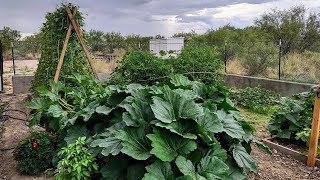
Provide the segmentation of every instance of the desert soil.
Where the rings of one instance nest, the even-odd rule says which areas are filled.
[[[318,168],[309,168],[302,163],[293,159],[290,157],[275,151],[271,155],[262,150],[261,150],[254,146],[251,155],[258,161],[259,171],[257,174],[250,174],[248,179],[253,180],[257,179],[258,180],[278,180],[293,179],[295,180],[320,179],[320,172]],[[0,147],[1,148],[9,148],[13,147],[29,133],[33,130],[28,128],[26,122],[9,119],[3,123],[2,141]],[[16,163],[13,158],[12,153],[13,150],[7,150],[5,151],[0,151],[0,179],[25,180],[33,180],[48,179],[43,175],[38,177],[24,176],[20,176],[16,169]],[[0,94],[1,101],[9,102],[10,108],[22,110],[27,113],[30,112],[24,106],[27,95],[16,96],[8,94]],[[257,129],[256,136],[257,139],[262,139],[269,136],[265,126],[266,125],[255,125]],[[23,114],[15,112],[9,112],[11,116],[28,119]]]

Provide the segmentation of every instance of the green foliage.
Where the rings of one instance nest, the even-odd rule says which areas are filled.
[[[3,29],[0,29],[0,42],[1,42],[3,46],[3,50],[4,54],[3,53],[4,58],[6,58],[10,55],[11,45],[12,42],[19,40],[19,39],[21,36],[20,32],[16,30],[14,30],[9,27],[3,27]]]
[[[210,84],[220,82],[223,78],[223,63],[220,58],[220,55],[216,48],[204,45],[191,44],[185,47],[184,47],[180,54],[179,54],[177,58],[172,60],[173,66],[173,74],[185,74],[185,76],[192,80],[200,81],[206,83]]]
[[[308,15],[305,6],[295,6],[287,10],[279,10],[275,9],[271,12],[262,15],[255,23],[258,28],[267,33],[271,40],[277,43],[281,38],[282,42],[282,50],[283,54],[296,51],[302,52],[306,50],[313,50],[318,43],[314,40],[320,38],[320,30],[319,32],[320,24],[320,20],[318,15],[311,12]]]
[[[92,174],[93,173],[98,170],[98,165],[94,162],[95,160],[94,156],[92,154],[88,148],[84,147],[85,143],[86,137],[79,137],[75,142],[75,143],[70,144],[66,147],[62,148],[58,153],[58,156],[61,158],[58,164],[57,169],[58,173],[54,175],[57,180],[63,180],[67,179],[76,180],[83,180],[90,179],[90,178]]]
[[[112,74],[111,81],[115,84],[126,84],[135,82],[136,83],[147,84],[151,84],[155,83],[158,79],[157,78],[166,76],[171,74],[171,68],[170,64],[149,52],[139,51],[134,51],[126,53],[126,54],[120,62],[119,60],[119,66],[114,70]]]
[[[246,87],[248,88],[240,89],[232,89],[231,91],[230,98],[234,101],[237,106],[259,113],[264,114],[272,113],[276,108],[274,107],[279,103],[280,97],[280,95],[275,93],[275,92],[262,88],[258,87],[253,87],[255,88]]]
[[[13,152],[14,158],[18,163],[18,169],[19,173],[24,174],[33,175],[37,175],[49,168],[52,167],[52,163],[51,163],[55,149],[55,138],[50,135],[46,132],[33,132],[19,143]]]
[[[223,76],[222,70],[223,66],[221,61],[219,58],[219,54],[216,49],[209,46],[205,46],[187,45],[177,57],[169,56],[168,59],[162,59],[148,52],[134,51],[128,52],[120,62],[118,67],[114,71],[111,77],[111,84],[119,84],[138,83],[151,85],[157,82],[163,82],[167,81],[169,76],[173,74],[183,74],[188,77],[188,78],[206,83],[216,83],[221,81]],[[166,56],[167,52],[160,52]],[[169,55],[174,52],[168,52],[168,53]]]
[[[225,87],[218,85],[206,85],[200,82],[192,81],[181,75],[172,76],[169,81],[158,86],[143,86],[139,84],[131,84],[122,86],[106,85],[96,82],[92,77],[76,75],[72,77],[73,88],[64,87],[62,83],[52,84],[53,91],[40,89],[39,97],[32,100],[30,107],[34,108],[32,123],[37,124],[49,119],[46,123],[55,132],[69,144],[74,143],[75,139],[84,136],[88,138],[87,144],[99,164],[101,176],[105,179],[170,179],[200,177],[207,179],[244,179],[246,174],[251,171],[257,172],[257,164],[250,156],[250,144],[256,142],[253,138],[253,127],[240,117],[236,109],[228,97],[228,91]],[[78,159],[83,156],[73,156]]]
[[[260,43],[255,42],[253,43],[248,43],[241,48],[241,52],[239,56],[241,59],[241,63],[242,65],[245,69],[247,71],[246,74],[251,76],[260,74],[264,75],[267,71],[267,68],[272,68],[276,66],[277,64],[277,60],[279,52],[278,48],[273,44],[269,43]]]
[[[309,142],[307,137],[308,131],[311,127],[312,118],[313,110],[313,103],[315,94],[313,90],[312,90],[306,94],[301,95],[296,95],[292,98],[283,97],[280,101],[281,106],[278,111],[273,114],[272,118],[269,123],[268,128],[269,132],[273,135],[277,135],[277,138],[298,143],[303,141],[305,145]]]
[[[46,14],[46,21],[43,25],[41,29],[40,37],[41,49],[41,56],[35,76],[34,80],[32,82],[32,87],[33,91],[39,86],[44,86],[49,87],[49,83],[54,77],[58,62],[69,25],[69,21],[68,16],[66,10],[66,6],[70,7],[71,11],[76,7],[70,4],[69,4],[64,4],[54,12]],[[60,78],[63,82],[65,79],[65,77],[73,73],[77,73],[86,74],[90,73],[88,69],[88,64],[85,58],[84,53],[76,35],[75,31],[72,31],[68,44],[63,64],[61,69]],[[84,26],[84,20],[81,13],[79,11],[74,15],[74,19],[77,23],[80,29]]]

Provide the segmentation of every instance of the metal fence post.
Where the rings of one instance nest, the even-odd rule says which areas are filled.
[[[12,41],[11,43],[11,48],[12,58],[13,68],[14,76],[16,74],[15,65],[14,52],[14,45]]]
[[[226,41],[224,41],[224,63],[225,69],[225,73],[227,73],[227,54],[226,45]]]
[[[278,78],[280,81],[281,77],[281,63],[282,49],[282,42],[280,38],[279,43],[279,56],[278,69],[279,67],[278,72]]]
[[[4,83],[3,78],[4,67],[3,62],[3,48],[1,40],[0,43],[0,92],[4,91],[4,90],[3,81]]]

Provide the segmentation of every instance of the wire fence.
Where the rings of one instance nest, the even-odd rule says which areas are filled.
[[[308,83],[319,83],[320,73],[318,69],[320,66],[320,40],[314,40],[314,42],[307,44],[302,40],[291,41],[289,44],[287,41],[276,40],[278,41],[223,41],[201,42],[192,42],[200,46],[205,45],[214,47],[220,54],[221,59],[225,66],[225,73],[249,76],[284,80]],[[158,40],[160,41],[142,42],[104,42],[92,44],[88,44],[88,48],[92,56],[95,61],[95,65],[99,72],[111,71],[117,66],[116,62],[122,58],[127,51],[147,51],[152,52],[159,56],[167,57],[176,55],[189,43],[181,41],[170,41]],[[31,74],[35,72],[38,60],[41,56],[41,44],[19,41],[11,44],[11,47],[4,47],[3,56],[5,61],[4,66],[4,72],[23,74]]]

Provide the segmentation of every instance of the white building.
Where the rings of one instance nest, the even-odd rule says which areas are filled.
[[[184,38],[182,37],[180,38],[176,38],[158,39],[150,39],[150,45],[149,47],[151,52],[155,53],[157,56],[161,56],[160,53],[162,51],[167,53],[171,51],[173,51],[175,55],[176,54],[180,53],[182,49],[184,46]],[[168,54],[165,56],[163,57],[167,57],[169,56]]]

